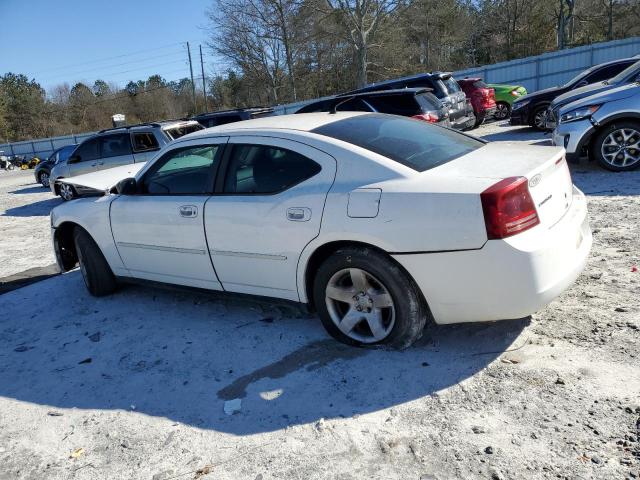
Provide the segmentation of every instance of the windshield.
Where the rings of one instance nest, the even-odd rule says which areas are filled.
[[[204,127],[197,123],[186,125],[179,125],[174,127],[168,128],[164,130],[166,134],[170,137],[170,139],[174,140],[190,133],[204,129]]]
[[[600,66],[595,66],[581,72],[574,77],[563,85],[565,87],[569,87],[575,83],[576,83],[597,69]]]
[[[431,125],[423,121],[380,114],[371,114],[348,118],[324,125],[311,131],[314,133],[334,138],[363,148],[388,158],[417,171],[422,172],[444,164],[479,148],[485,143],[452,130]]]
[[[617,75],[606,82],[610,85],[613,85],[625,82],[628,77],[632,77],[631,80],[636,80],[635,78],[640,72],[640,61],[639,61],[632,64]]]

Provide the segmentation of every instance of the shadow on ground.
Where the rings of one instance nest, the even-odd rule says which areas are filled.
[[[528,319],[495,323],[432,328],[415,347],[402,352],[349,348],[328,338],[317,318],[269,304],[216,295],[169,291],[128,285],[115,295],[97,299],[88,296],[77,271],[2,295],[0,330],[0,395],[53,408],[122,409],[170,419],[190,425],[241,435],[276,430],[290,425],[312,423],[322,418],[345,417],[369,413],[411,401],[421,401],[474,375],[516,342]],[[241,412],[227,417],[223,410],[225,400],[242,399]]]
[[[14,194],[25,194],[46,193],[50,191],[39,184],[35,186],[31,186],[24,188],[23,188],[9,192],[9,193]]]
[[[22,217],[44,216],[48,216],[53,208],[59,205],[63,201],[59,198],[50,198],[50,199],[38,201],[33,203],[17,207],[9,208],[3,213],[3,216]]]

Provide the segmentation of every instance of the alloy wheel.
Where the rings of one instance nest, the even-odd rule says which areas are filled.
[[[340,270],[333,275],[327,284],[325,296],[326,305],[331,319],[341,332],[352,339],[362,343],[375,343],[384,340],[391,332],[395,323],[395,311],[393,299],[387,288],[379,280],[369,273],[359,268],[348,268]]]
[[[606,136],[601,146],[601,154],[605,162],[615,167],[630,167],[636,164],[640,161],[640,132],[632,128],[622,128],[613,131]]]
[[[44,172],[40,174],[40,182],[43,187],[48,188],[49,186],[49,174],[45,172]]]
[[[70,185],[63,183],[60,186],[60,196],[65,200],[71,200],[74,198],[74,194],[73,187]]]
[[[509,107],[505,104],[500,103],[496,105],[496,111],[494,115],[494,117],[498,120],[502,120],[508,117],[509,113]]]
[[[535,113],[534,118],[534,126],[540,130],[544,130],[546,125],[546,112],[544,109],[540,109]]]

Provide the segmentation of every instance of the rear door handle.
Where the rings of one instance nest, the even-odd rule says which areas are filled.
[[[312,211],[308,208],[304,207],[292,207],[287,209],[287,219],[291,221],[305,222],[310,220]]]
[[[197,217],[197,210],[198,212],[197,206],[193,205],[183,205],[179,207],[179,212],[182,217],[191,218]]]

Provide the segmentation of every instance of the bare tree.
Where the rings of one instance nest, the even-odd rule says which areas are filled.
[[[368,66],[369,62],[368,55],[374,37],[384,20],[402,5],[402,0],[326,0],[327,6],[335,13],[338,20],[344,27],[348,33],[348,37],[355,51],[356,57],[356,81],[358,88],[367,84]]]

